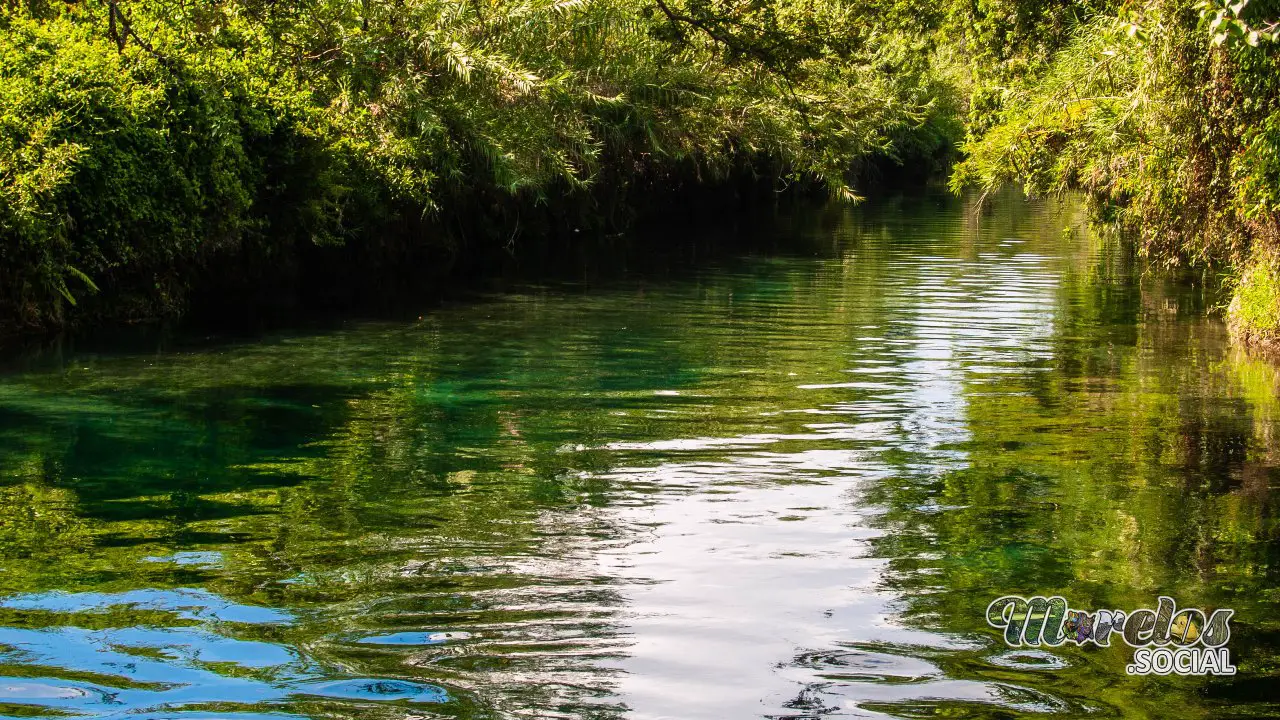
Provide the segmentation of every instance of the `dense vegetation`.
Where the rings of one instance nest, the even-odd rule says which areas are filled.
[[[89,0],[67,5],[37,1],[0,14],[0,282],[6,314],[31,325],[59,322],[71,305],[100,289],[112,299],[111,313],[147,316],[180,308],[191,286],[215,267],[264,276],[289,273],[299,247],[346,243],[387,257],[386,243],[428,245],[445,252],[478,234],[494,245],[520,241],[522,215],[550,206],[558,216],[604,216],[633,189],[753,174],[825,186],[847,197],[852,170],[866,157],[891,153],[894,137],[932,123],[942,87],[911,42],[882,42],[869,8],[838,0],[748,3],[722,13],[701,2],[632,3],[619,0],[497,0],[485,3],[432,0],[323,0],[300,3]],[[943,147],[953,129],[930,126],[933,148]]]
[[[1229,268],[1237,289],[1230,316],[1241,338],[1265,342],[1280,330],[1280,2],[961,0],[641,0],[308,0],[297,4],[250,0],[86,0],[69,4],[29,0],[0,7],[0,324],[54,326],[73,316],[149,317],[181,311],[195,292],[298,285],[325,266],[324,284],[380,276],[388,267],[421,269],[424,283],[458,259],[550,239],[562,229],[616,223],[653,195],[750,181],[771,190],[800,183],[850,199],[866,169],[894,163],[934,172],[958,149],[952,185],[992,188],[1016,180],[1035,193],[1085,189],[1103,220],[1138,238],[1145,252],[1160,261]]]
[[[1022,38],[1037,32],[1014,29],[1008,47],[1017,49],[1013,56],[997,56],[997,69],[1017,68],[1011,80],[985,84],[1000,90],[991,110],[979,102],[972,103],[970,135],[963,148],[966,156],[951,179],[954,185],[979,184],[989,189],[1015,179],[1038,193],[1080,188],[1089,194],[1101,218],[1136,238],[1143,252],[1160,263],[1224,268],[1235,289],[1228,316],[1238,336],[1249,342],[1271,344],[1280,338],[1280,90],[1279,2],[1157,0],[1145,3],[1101,3],[1077,18],[1064,46],[1047,55]]]

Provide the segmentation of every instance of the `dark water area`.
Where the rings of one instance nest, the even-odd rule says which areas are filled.
[[[773,248],[539,285],[525,284],[397,319],[356,321],[235,340],[184,337],[71,343],[10,358],[0,379],[0,716],[116,718],[923,718],[1259,718],[1280,716],[1279,368],[1230,349],[1212,285],[1146,272],[1127,250],[1092,235],[1078,207],[1003,196],[979,213],[972,200],[926,195],[806,211],[768,225]],[[1189,608],[1232,608],[1231,677],[1129,676],[1130,646],[1010,648],[986,619],[987,604],[1001,595],[1064,595],[1074,608],[1153,609],[1162,594]]]

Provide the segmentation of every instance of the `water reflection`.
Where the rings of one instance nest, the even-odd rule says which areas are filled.
[[[1077,210],[1001,197],[990,213],[938,196],[804,214],[778,226],[808,252],[726,260],[682,280],[629,277],[602,288],[539,288],[434,312],[418,323],[354,323],[339,330],[156,354],[68,354],[0,378],[0,714],[108,717],[542,718],[901,717],[1272,717],[1280,711],[1269,689],[1280,644],[1275,484],[1280,376],[1272,365],[1229,352],[1203,287],[1143,275],[1129,255],[1089,235]],[[1168,593],[1184,605],[1234,608],[1235,679],[1127,678],[1124,648],[1010,650],[984,620],[985,605],[1000,594],[1065,594],[1076,607],[1141,607]]]
[[[244,709],[295,704],[305,698],[444,703],[450,695],[440,686],[395,679],[363,678],[327,679],[323,669],[295,647],[256,639],[253,626],[292,625],[293,615],[273,609],[238,604],[201,589],[131,591],[113,594],[56,592],[11,596],[0,604],[8,625],[0,628],[0,674],[0,707],[34,706],[46,712],[116,718],[159,717],[158,712],[217,706],[242,718]],[[181,717],[200,716],[182,711]]]

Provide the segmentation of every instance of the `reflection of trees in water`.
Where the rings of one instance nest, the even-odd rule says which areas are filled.
[[[1058,293],[1050,360],[995,379],[974,375],[966,385],[964,465],[935,474],[917,470],[937,463],[928,453],[888,457],[900,470],[871,494],[890,509],[882,521],[894,531],[876,542],[877,553],[895,558],[886,583],[904,596],[909,622],[996,638],[983,621],[985,605],[999,595],[1065,595],[1075,608],[1153,608],[1157,594],[1173,595],[1182,606],[1237,609],[1231,649],[1237,665],[1259,669],[1275,658],[1277,559],[1275,413],[1279,377],[1273,364],[1226,353],[1222,323],[1203,319],[1206,300],[1201,289],[1138,273],[1105,249],[1100,258],[1068,268]],[[1150,696],[1148,680],[1125,678],[1126,652],[1086,652],[1067,647],[1056,651],[1077,665],[1067,697],[1100,700],[1130,716],[1201,717],[1218,699],[1253,695],[1249,680],[1168,679],[1170,685],[1205,686],[1208,700],[1172,703]],[[1000,674],[971,663],[968,672],[992,679]],[[939,512],[918,512],[927,501],[946,508]]]
[[[1137,273],[1135,260],[1111,245],[1064,238],[1057,228],[1083,222],[1076,212],[998,201],[989,213],[953,200],[905,199],[898,208],[833,211],[815,221],[837,239],[826,262],[774,256],[729,263],[712,274],[574,297],[534,292],[438,313],[416,326],[381,325],[153,358],[88,358],[54,373],[29,373],[0,385],[0,464],[11,481],[0,490],[0,590],[205,587],[235,601],[300,609],[299,622],[273,638],[354,675],[417,677],[473,691],[498,708],[559,706],[566,716],[617,715],[609,660],[627,652],[615,620],[626,601],[596,563],[600,547],[629,537],[610,512],[611,502],[643,496],[611,470],[656,462],[627,447],[659,440],[777,435],[769,452],[857,449],[895,472],[865,489],[866,501],[886,508],[873,553],[892,559],[883,583],[902,598],[906,622],[943,632],[986,634],[983,610],[996,595],[1064,592],[1077,607],[1149,606],[1160,591],[1187,605],[1234,607],[1243,628],[1231,648],[1242,668],[1275,654],[1266,613],[1275,602],[1274,462],[1277,376],[1273,366],[1224,354],[1220,325],[1198,319],[1207,299]],[[1092,697],[1141,715],[1159,702],[1123,677],[1122,653],[1072,654],[1074,689],[987,662],[988,648],[948,649],[884,673],[883,683],[904,683],[918,673],[980,681],[954,691],[980,692],[1003,680],[1072,701]],[[1023,343],[996,357],[1002,373],[967,366],[966,357],[988,359],[979,329],[998,342],[1001,317],[932,316],[921,287],[975,278],[1016,284],[1004,265],[1028,257],[1055,280]],[[974,354],[952,355],[938,379],[903,369],[926,340],[923,323],[950,324]],[[470,632],[468,639],[404,651],[348,642],[358,633],[422,628]],[[185,548],[219,550],[220,567],[139,561]],[[813,431],[878,413],[886,427],[861,440]],[[884,705],[885,712],[936,711],[925,684]],[[862,674],[852,650],[837,658],[796,660],[826,674]],[[731,448],[708,444],[681,452],[682,462],[722,461]],[[953,394],[942,409],[921,388],[921,380],[940,379]],[[993,699],[991,715],[1045,700]],[[806,690],[794,710],[815,713],[824,698]],[[831,385],[797,387],[794,371]],[[1205,706],[1190,701],[1175,711],[1203,715]],[[940,418],[958,424],[952,431],[928,425]],[[812,233],[803,218],[789,232]],[[904,664],[910,652],[882,654]]]

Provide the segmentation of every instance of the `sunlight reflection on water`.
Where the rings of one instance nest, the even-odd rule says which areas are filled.
[[[1204,317],[1205,294],[1143,279],[1129,257],[1092,242],[1077,211],[1003,197],[986,215],[956,199],[927,197],[822,213],[780,231],[806,251],[720,260],[680,278],[631,276],[603,287],[535,288],[430,312],[419,323],[352,322],[337,329],[150,354],[80,352],[0,379],[0,715],[186,719],[669,718],[966,717],[1275,717],[1280,709],[1266,697],[1277,569],[1275,477],[1280,477],[1280,374],[1226,356],[1221,323]],[[986,603],[1002,594],[1065,592],[1084,606],[1132,608],[1163,592],[1186,604],[1237,609],[1241,676],[1227,681],[1126,678],[1123,648],[1010,650],[984,620]]]
[[[292,647],[237,636],[237,626],[288,625],[295,620],[291,614],[274,609],[238,604],[199,589],[129,591],[122,593],[45,593],[13,596],[0,601],[0,608],[20,612],[24,621],[39,625],[38,629],[0,627],[0,668],[17,666],[79,676],[79,680],[68,677],[0,677],[0,701],[105,717],[152,717],[146,713],[224,703],[250,707],[282,705],[302,696],[369,701],[389,700],[436,703],[448,701],[448,692],[435,685],[392,679],[360,678],[334,679]],[[178,621],[199,621],[199,625],[110,627],[113,617],[134,618],[137,611],[151,611]],[[78,620],[90,620],[96,627],[92,629],[71,624]],[[182,717],[200,717],[183,712]]]

